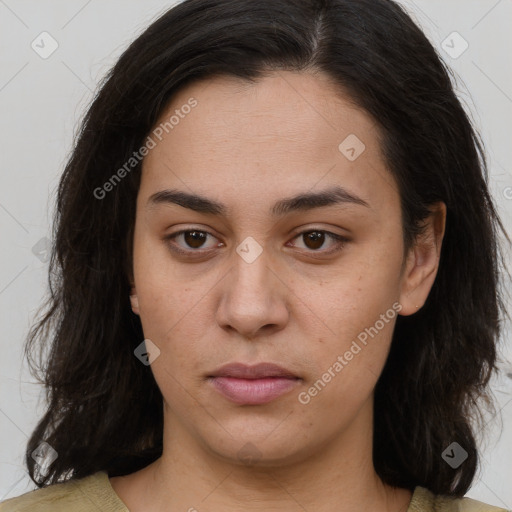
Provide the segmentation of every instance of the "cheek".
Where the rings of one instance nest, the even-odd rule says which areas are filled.
[[[317,387],[322,388],[323,384],[329,387],[330,392],[321,392],[322,397],[319,401],[326,406],[334,404],[339,397],[357,402],[358,398],[370,392],[382,371],[390,346],[394,327],[400,306],[398,302],[399,292],[399,266],[393,262],[375,259],[370,263],[351,267],[351,272],[340,273],[335,281],[325,281],[315,288],[315,292],[307,298],[312,308],[321,304],[319,315],[324,326],[321,333],[311,331],[311,324],[306,321],[302,328],[314,342],[312,354],[316,361],[316,379],[321,379]]]
[[[142,235],[134,249],[134,270],[140,313],[140,318],[145,338],[149,339],[157,345],[161,352],[159,357],[152,365],[156,378],[166,380],[165,385],[173,386],[172,378],[167,382],[169,372],[176,376],[187,369],[187,373],[193,372],[194,368],[204,369],[204,346],[208,341],[207,337],[214,322],[213,311],[208,306],[208,290],[212,289],[219,278],[213,275],[206,280],[202,274],[195,275],[193,271],[185,272],[184,266],[172,262],[165,244],[148,236],[146,240]]]
[[[155,236],[145,232],[135,237],[134,244],[134,273],[139,303],[141,311],[141,321],[153,325],[170,328],[184,312],[192,307],[187,301],[190,277],[183,273],[183,267],[172,263],[170,254],[164,243]]]
[[[316,370],[298,400],[304,409],[304,413],[320,428],[329,430],[350,420],[370,397],[385,364],[391,343],[392,335],[397,316],[396,303],[380,301],[373,298],[371,303],[363,293],[353,298],[351,305],[339,307],[330,321],[331,336],[314,337],[315,345],[309,348]],[[326,410],[330,411],[329,416],[324,415]]]
[[[400,294],[399,263],[374,259],[366,264],[359,258],[359,265],[350,265],[350,271],[337,273],[336,279],[329,280],[317,287],[315,293],[309,297],[310,305],[321,304],[321,315],[326,325],[330,327],[331,333],[340,339],[345,340],[354,338],[364,329],[373,325],[397,300]]]

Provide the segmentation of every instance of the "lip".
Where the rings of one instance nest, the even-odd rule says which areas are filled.
[[[264,362],[253,365],[248,365],[241,363],[230,363],[221,367],[212,373],[211,377],[230,377],[244,379],[258,379],[270,377],[299,378],[297,376],[287,369],[272,363]]]
[[[267,403],[289,392],[297,386],[301,379],[290,371],[273,363],[261,363],[251,366],[240,363],[230,363],[216,370],[208,379],[216,391],[220,392],[225,398],[239,405],[258,405]]]

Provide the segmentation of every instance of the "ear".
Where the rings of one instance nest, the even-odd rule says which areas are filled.
[[[442,201],[432,206],[430,216],[424,221],[425,229],[423,234],[419,235],[410,249],[407,256],[404,270],[402,274],[401,283],[400,303],[402,307],[400,314],[406,316],[413,314],[423,306],[433,285],[438,271],[442,241],[444,236],[446,223],[446,205]]]
[[[140,314],[139,310],[139,306],[138,299],[135,286],[133,285],[132,285],[130,293],[130,299],[131,307],[133,312],[138,315]]]

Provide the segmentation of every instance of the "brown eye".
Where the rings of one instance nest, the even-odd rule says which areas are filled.
[[[220,244],[214,242],[218,239],[208,232],[199,230],[190,229],[180,231],[166,236],[164,239],[169,248],[176,253],[193,255],[196,252],[198,256],[205,253],[209,250]],[[208,237],[211,239],[210,246],[208,247],[207,243]]]
[[[302,240],[304,247],[300,247],[300,245],[296,245],[296,247],[308,250],[313,253],[317,252],[317,253],[326,255],[341,250],[348,241],[350,240],[345,237],[325,230],[309,230],[298,234],[294,239]],[[331,242],[330,247],[322,249],[329,239]]]
[[[184,237],[183,238],[185,242],[189,247],[194,248],[200,248],[203,244],[206,239],[206,233],[199,231],[188,231],[183,233]]]
[[[202,257],[212,249],[225,245],[221,242],[216,242],[217,238],[207,231],[190,229],[184,230],[168,235],[164,238],[168,246],[172,251],[182,255]],[[320,255],[327,255],[341,250],[349,240],[345,237],[325,230],[310,230],[297,234],[294,239],[302,240],[304,247],[302,247],[306,252],[317,253]],[[327,248],[323,248],[330,239],[331,243]],[[207,241],[209,237],[211,241],[209,247]],[[300,245],[295,247],[301,248]]]
[[[325,241],[325,233],[317,231],[313,231],[303,234],[303,235],[306,246],[310,249],[320,249]]]

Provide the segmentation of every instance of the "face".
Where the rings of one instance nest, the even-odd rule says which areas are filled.
[[[145,335],[161,352],[150,365],[164,398],[165,423],[193,443],[226,460],[239,461],[245,450],[254,450],[253,457],[271,466],[314,455],[329,440],[341,439],[356,419],[371,409],[374,387],[386,360],[398,312],[408,314],[410,307],[410,267],[402,271],[404,252],[399,194],[394,180],[384,164],[374,120],[353,105],[322,75],[279,71],[251,84],[227,76],[194,83],[177,94],[150,136],[155,143],[143,162],[134,236],[132,308],[140,317]],[[233,362],[250,366],[263,362],[277,364],[295,378],[260,377],[252,382],[232,375],[217,376],[220,367]]]

